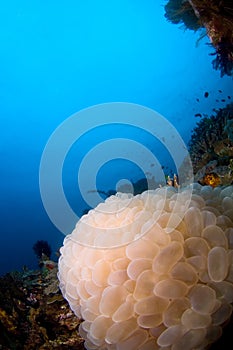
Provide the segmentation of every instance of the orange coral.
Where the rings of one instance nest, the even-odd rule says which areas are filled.
[[[213,172],[212,173],[206,174],[203,179],[203,183],[206,185],[208,185],[214,188],[218,186],[219,184],[220,186],[220,179],[219,175]]]

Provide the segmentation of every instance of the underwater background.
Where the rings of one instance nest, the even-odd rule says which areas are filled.
[[[233,98],[233,85],[232,78],[214,69],[212,63],[214,50],[203,31],[190,31],[183,26],[170,23],[165,17],[164,6],[168,1],[150,0],[143,2],[138,0],[98,1],[93,0],[81,1],[74,0],[66,1],[12,1],[0,3],[0,105],[1,127],[0,150],[1,154],[0,209],[1,233],[0,274],[23,267],[36,268],[38,263],[32,247],[38,239],[47,241],[51,247],[54,255],[62,244],[64,236],[51,222],[45,210],[40,196],[39,179],[40,160],[45,146],[50,136],[59,125],[76,112],[93,105],[110,102],[127,102],[139,104],[153,109],[165,117],[176,129],[186,144],[190,141],[192,130],[203,116],[213,114],[215,109],[224,108]],[[96,144],[118,133],[142,143],[156,155],[164,169],[165,175],[172,175],[175,170],[171,161],[165,150],[156,148],[151,139],[132,130],[107,130],[103,128],[86,136],[81,144],[68,154],[64,168],[64,189],[71,206],[80,216],[88,207],[77,188],[76,177],[79,155],[83,155]],[[122,177],[136,183],[143,175],[139,169],[129,162],[117,160],[103,166],[97,177],[97,188],[104,193],[116,188],[116,184]],[[163,130],[165,138],[168,130]]]

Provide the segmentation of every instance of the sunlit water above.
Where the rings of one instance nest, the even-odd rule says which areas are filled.
[[[13,1],[0,4],[0,59],[1,167],[1,239],[0,274],[26,265],[32,268],[38,265],[32,249],[33,244],[40,239],[48,241],[54,252],[61,246],[64,236],[50,221],[41,201],[39,186],[39,169],[41,156],[47,141],[56,128],[69,117],[80,110],[98,104],[110,102],[129,102],[149,107],[164,116],[176,129],[186,144],[190,140],[191,131],[197,122],[199,113],[211,115],[213,109],[225,106],[231,96],[233,90],[232,79],[228,77],[221,78],[218,71],[213,70],[211,62],[213,58],[210,54],[213,50],[207,37],[199,41],[201,33],[188,31],[167,22],[164,16],[164,1],[150,1],[144,2],[132,0],[104,1],[70,1],[66,3],[59,1]],[[143,144],[154,153],[167,173],[175,171],[175,165],[169,154],[148,135],[137,130],[118,126],[117,128],[100,128],[83,136],[79,143],[72,146],[66,158],[63,170],[64,190],[68,200],[74,211],[79,215],[89,207],[81,197],[77,185],[77,173],[78,165],[87,152],[100,142],[113,137],[128,137]],[[117,159],[105,164],[98,173],[96,179],[96,188],[104,192],[116,189],[116,183],[123,178],[130,181],[138,181],[143,175],[142,171],[130,161]],[[148,168],[152,170],[154,164],[148,164]]]

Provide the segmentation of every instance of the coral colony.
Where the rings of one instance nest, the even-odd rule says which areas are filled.
[[[119,193],[111,197],[82,217],[71,234],[65,238],[59,261],[59,278],[61,291],[76,316],[83,321],[79,329],[80,334],[85,340],[85,349],[147,350],[164,348],[174,350],[187,349],[204,349],[221,336],[223,324],[230,318],[232,312],[233,288],[233,186],[219,187],[202,186],[196,182],[189,202],[185,186],[180,192],[174,187],[168,186],[145,192],[134,197]],[[111,245],[116,246],[118,241],[123,244],[113,249],[106,249]],[[94,245],[100,247],[104,244],[104,248],[94,249]]]
[[[232,20],[233,6],[232,1],[226,0],[169,0],[165,6],[165,17],[171,22],[175,24],[182,24],[186,28],[196,31],[201,28],[205,28],[207,37],[209,37],[210,43],[214,49],[214,51],[211,55],[215,57],[212,62],[213,68],[220,71],[221,77],[225,75],[232,76],[233,74],[233,34],[232,36],[233,29]],[[202,35],[199,40],[204,36]]]
[[[33,246],[33,248],[34,252],[39,260],[43,259],[43,257],[46,257],[48,260],[51,256],[51,248],[48,243],[47,241],[42,240],[38,240]]]
[[[190,142],[189,143],[189,151],[192,162],[196,181],[203,185],[209,185],[213,187],[220,185],[228,185],[233,183],[233,138],[232,134],[233,126],[232,128],[233,118],[233,103],[231,103],[216,111],[216,115],[202,118],[197,124],[192,133]]]

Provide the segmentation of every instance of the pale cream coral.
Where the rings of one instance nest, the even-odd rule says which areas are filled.
[[[190,192],[185,189],[163,188],[141,194],[134,197],[123,194],[114,195],[80,219],[71,235],[65,238],[59,261],[59,276],[61,290],[75,314],[84,320],[80,327],[80,334],[85,340],[86,349],[118,350],[195,349],[204,349],[221,335],[223,323],[231,316],[233,297],[233,186],[212,189],[194,184],[190,199]]]

